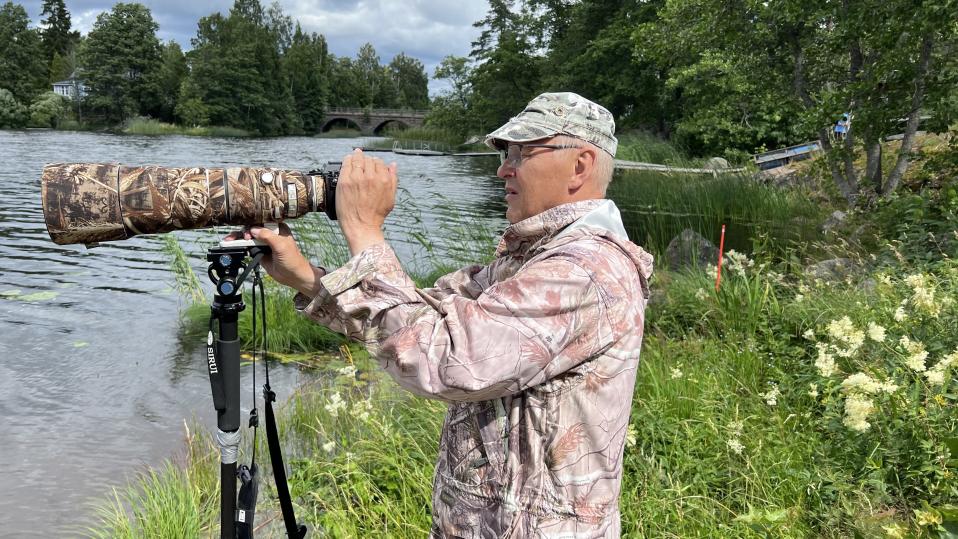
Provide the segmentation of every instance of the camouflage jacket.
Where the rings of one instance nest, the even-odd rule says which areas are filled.
[[[583,538],[618,537],[620,528],[618,504],[622,475],[622,458],[640,350],[653,257],[626,239],[613,202],[592,200],[559,206],[508,227],[502,236],[493,263],[468,267],[440,278],[432,289],[417,289],[386,243],[370,247],[322,278],[323,289],[315,298],[297,297],[297,307],[320,323],[364,342],[398,383],[416,394],[449,402],[434,479],[432,537],[458,538],[543,537]]]

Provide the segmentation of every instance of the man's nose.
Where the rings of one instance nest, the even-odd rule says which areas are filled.
[[[510,160],[507,160],[498,167],[497,172],[497,177],[505,179],[509,178],[514,176],[516,168],[512,165]]]

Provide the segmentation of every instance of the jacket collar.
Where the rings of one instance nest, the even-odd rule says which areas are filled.
[[[569,203],[557,206],[509,226],[504,232],[496,251],[496,256],[500,257],[509,254],[524,254],[537,246],[549,241],[565,228],[598,208],[608,201],[603,198]]]

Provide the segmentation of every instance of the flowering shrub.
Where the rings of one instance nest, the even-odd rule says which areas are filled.
[[[804,336],[814,341],[814,352],[808,364],[811,389],[807,394],[816,401],[821,426],[836,437],[832,455],[847,460],[852,468],[871,476],[877,489],[893,498],[923,502],[943,508],[958,495],[958,482],[953,475],[956,455],[952,450],[958,448],[958,417],[954,410],[958,397],[954,379],[958,362],[958,316],[952,296],[958,289],[952,278],[955,270],[946,268],[940,275],[917,272],[899,279],[879,274],[867,302],[860,302],[841,316],[823,320]]]

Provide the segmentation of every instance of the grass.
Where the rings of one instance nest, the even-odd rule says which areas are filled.
[[[247,137],[252,135],[248,132],[238,128],[223,126],[198,126],[188,127],[166,123],[151,118],[134,118],[127,122],[122,130],[124,134],[153,136],[170,135],[205,136],[210,137]]]

